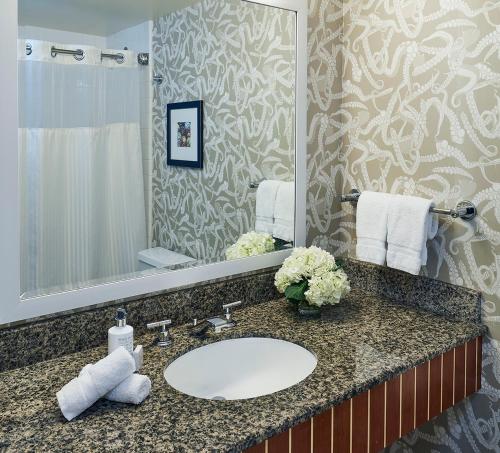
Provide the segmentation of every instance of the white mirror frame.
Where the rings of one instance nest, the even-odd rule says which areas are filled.
[[[17,57],[18,21],[18,0],[3,0],[0,9],[0,32],[2,44],[0,50],[0,216],[0,325],[116,300],[180,287],[278,265],[290,254],[289,250],[233,261],[226,261],[197,267],[133,278],[22,300],[20,296],[20,216],[19,197]],[[306,242],[306,214],[307,112],[307,0],[251,0],[256,3],[294,11],[297,15],[296,45],[297,53],[296,90],[296,147],[295,166],[296,195],[295,246],[304,246]]]

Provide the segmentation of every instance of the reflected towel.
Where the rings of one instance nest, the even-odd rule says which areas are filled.
[[[288,242],[292,242],[294,238],[295,199],[295,182],[282,182],[279,186],[277,193],[274,214],[273,236]]]
[[[271,180],[265,180],[260,183],[256,195],[256,213],[255,232],[272,234],[273,230],[275,206],[278,188],[281,184],[281,181]]]

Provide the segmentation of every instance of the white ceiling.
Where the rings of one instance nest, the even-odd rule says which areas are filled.
[[[19,0],[19,25],[28,25],[96,35],[106,36],[153,18],[167,14],[199,2],[201,0]]]

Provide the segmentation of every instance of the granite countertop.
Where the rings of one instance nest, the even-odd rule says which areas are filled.
[[[319,320],[301,320],[284,300],[276,300],[246,307],[235,312],[236,328],[202,341],[188,336],[186,325],[172,328],[173,344],[168,350],[153,346],[154,334],[149,333],[136,339],[136,343],[145,345],[144,367],[142,373],[149,375],[153,384],[151,395],[141,406],[131,406],[101,400],[72,422],[66,422],[58,409],[55,393],[79,372],[85,364],[96,361],[107,352],[104,346],[5,372],[0,374],[0,451],[161,451],[166,452],[239,451],[258,443],[394,376],[484,333],[484,327],[470,322],[451,321],[430,312],[398,304],[359,290],[354,290],[340,305],[326,309]],[[261,336],[285,339],[302,345],[317,355],[318,365],[310,376],[297,385],[274,394],[253,399],[234,401],[212,401],[199,399],[180,393],[167,385],[163,376],[165,366],[180,354],[203,344],[223,339],[246,336]]]

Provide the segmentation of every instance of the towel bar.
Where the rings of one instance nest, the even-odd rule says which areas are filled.
[[[446,215],[450,216],[454,218],[460,218],[463,220],[469,221],[473,219],[477,216],[477,208],[472,202],[468,201],[462,201],[457,204],[456,209],[445,209],[433,207],[429,211],[438,214]],[[357,189],[352,189],[350,194],[341,195],[341,202],[350,202],[354,204],[358,201],[361,194]]]

